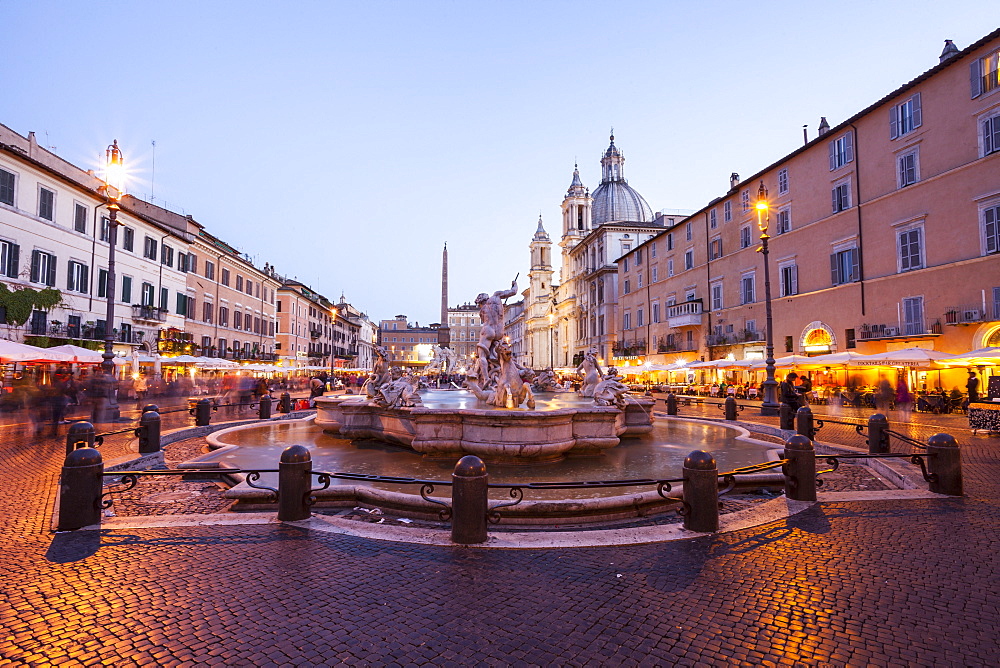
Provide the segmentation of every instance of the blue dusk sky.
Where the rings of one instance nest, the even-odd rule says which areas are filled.
[[[108,143],[117,138],[129,164],[133,194],[194,218],[261,264],[269,262],[335,300],[342,294],[375,320],[402,313],[423,324],[439,320],[441,245],[450,251],[450,302],[455,305],[507,286],[518,271],[525,287],[529,245],[540,212],[554,243],[561,232],[560,207],[576,161],[591,191],[600,183],[600,160],[611,126],[627,159],[624,175],[655,209],[697,209],[727,190],[730,173],[752,174],[801,145],[803,124],[814,138],[821,115],[835,125],[936,64],[946,38],[963,48],[997,28],[983,2],[600,2],[254,2],[250,1],[92,2],[0,0],[4,68],[0,68],[0,122],[85,168],[97,166]]]

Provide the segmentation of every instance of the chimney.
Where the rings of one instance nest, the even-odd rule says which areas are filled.
[[[739,185],[740,181],[739,173],[733,172],[730,177],[730,185],[731,189],[735,189]]]
[[[822,117],[818,129],[818,135],[821,136],[825,134],[830,131],[830,126],[826,118],[827,117]]]
[[[808,142],[807,125],[803,125],[802,127],[803,133],[803,137],[804,145],[809,143]]]
[[[947,39],[943,50],[939,58],[939,63],[942,63],[958,54],[959,52],[958,48],[953,43],[951,39]]]

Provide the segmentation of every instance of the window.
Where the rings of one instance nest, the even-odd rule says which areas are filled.
[[[122,227],[123,237],[123,249],[129,251],[134,251],[134,238],[135,234],[134,229],[127,227]]]
[[[250,333],[252,322],[252,316],[248,311],[244,316],[244,330]]]
[[[711,285],[711,310],[717,311],[723,309],[723,284],[721,282]]]
[[[631,328],[631,312],[625,312],[623,318],[623,329],[627,330]]]
[[[994,113],[993,115],[985,118],[981,122],[982,136],[981,134],[982,155],[984,156],[995,152],[1000,151],[1000,113]]]
[[[922,125],[921,96],[920,92],[912,96],[912,97],[890,109],[890,138],[893,139],[906,135]]]
[[[213,316],[214,306],[211,302],[203,302],[203,315],[202,320],[206,323],[211,324],[213,320]]]
[[[721,237],[711,240],[710,245],[710,259],[712,260],[720,258],[723,254],[722,249],[722,241]]]
[[[850,192],[849,183],[845,182],[835,186],[832,191],[832,212],[836,213],[850,208]]]
[[[636,327],[644,327],[644,309],[638,307],[636,317]]]
[[[724,204],[724,213],[723,217],[725,222],[730,222],[732,219],[732,212],[731,201],[726,201]]]
[[[752,233],[751,228],[748,224],[740,229],[740,248],[747,248],[752,245]]]
[[[918,152],[916,149],[897,157],[897,163],[898,167],[897,171],[898,185],[899,188],[905,187],[918,181],[919,177],[919,171]]]
[[[100,237],[100,241],[105,242],[109,242],[110,238],[110,220],[108,217],[102,216],[101,221]]]
[[[180,292],[176,292],[176,314],[183,316],[194,315],[188,313],[188,307],[189,297],[185,294]]]
[[[780,297],[788,296],[798,294],[797,281],[797,265],[793,263],[779,265]]]
[[[148,259],[157,260],[157,241],[146,235],[144,242],[144,249],[143,256]]]
[[[242,313],[239,311],[234,311],[233,316],[233,328],[241,331],[243,321],[242,317]]]
[[[174,253],[174,249],[166,244],[161,245],[161,264],[169,267],[173,267]]]
[[[741,303],[744,304],[755,303],[755,273],[749,273],[751,274],[746,274],[741,277]]]
[[[666,241],[666,246],[667,246],[666,250],[669,251],[673,250],[674,246],[673,240],[673,236],[672,232],[667,234]]]
[[[829,170],[833,171],[840,168],[853,161],[854,157],[853,141],[853,137],[851,133],[847,133],[829,143]]]
[[[642,257],[643,253],[641,248],[636,250],[633,254],[634,263],[637,268],[642,264]]]
[[[254,292],[254,282],[248,278],[247,278],[245,282],[246,292],[249,295],[253,296]]]
[[[204,264],[204,274],[205,278],[210,280],[214,280],[215,276],[215,265],[212,261],[206,260]]]
[[[777,234],[783,234],[791,231],[790,207],[785,207],[777,211],[776,224]]]
[[[628,272],[630,267],[629,258],[624,256],[623,261],[623,271]]]
[[[667,264],[667,273],[668,277],[674,276],[674,259],[668,259]]]
[[[922,244],[921,240],[922,234],[920,226],[904,230],[898,233],[899,271],[903,272],[923,268],[922,255]]]
[[[742,212],[745,213],[749,212],[751,207],[750,204],[750,192],[748,188],[741,193],[741,202]]]
[[[984,246],[986,254],[990,254],[1000,252],[1000,206],[993,206],[983,210],[983,218]]]
[[[226,268],[221,268],[221,283],[225,286],[230,286],[230,271]]]
[[[197,273],[198,267],[198,257],[192,253],[187,253],[187,271],[193,273]]]
[[[652,322],[656,323],[660,323],[660,307],[659,303],[652,303]]]
[[[159,308],[162,311],[167,312],[169,308],[169,290],[165,287],[161,287],[160,291]]]
[[[54,191],[48,189],[43,187],[39,187],[38,212],[39,217],[50,221],[54,221],[54,203],[55,195]]]
[[[74,230],[85,234],[87,230],[87,224],[86,226],[88,211],[86,206],[75,202],[74,207]]]
[[[97,296],[100,298],[107,298],[108,271],[105,269],[98,269],[98,279]]]
[[[143,282],[141,286],[140,295],[140,304],[145,307],[153,307],[155,298],[155,288],[151,283]]]
[[[236,276],[235,289],[238,291],[243,291],[243,277],[239,275]]]
[[[30,281],[34,283],[41,283],[54,288],[56,281],[56,257],[49,253],[35,249],[32,253],[32,260],[30,276]]]
[[[692,240],[692,223],[688,222],[685,229],[686,238],[687,242]]]
[[[88,289],[89,268],[81,262],[70,260],[68,264],[67,281],[67,289],[72,292],[87,293]]]
[[[923,313],[923,297],[911,297],[903,299],[904,334],[912,336],[926,333],[925,329]]]
[[[12,278],[18,277],[19,269],[19,245],[6,241],[0,241],[0,275]]]
[[[132,277],[128,276],[122,276],[121,293],[121,301],[126,304],[132,304]]]
[[[971,98],[975,98],[1000,87],[1000,49],[983,58],[970,63]]]
[[[788,173],[787,167],[779,170],[777,174],[778,186],[778,194],[784,194],[788,193],[789,188]]]
[[[710,229],[717,229],[717,210],[713,208],[710,212]]]
[[[651,269],[651,282],[656,282],[658,279],[658,266],[653,266]]]
[[[859,260],[858,249],[855,247],[834,252],[830,257],[831,263],[832,281],[833,285],[840,285],[860,280]]]
[[[219,314],[219,325],[225,327],[229,327],[229,315],[228,308],[220,306],[218,316]]]
[[[630,292],[630,280],[625,278],[624,283],[624,294],[629,294]]]
[[[656,258],[657,256],[657,245],[655,241],[652,241],[649,246],[650,250],[650,257],[652,258]]]
[[[643,287],[643,274],[638,272],[637,277],[637,288],[640,289]]]
[[[0,203],[13,206],[15,199],[15,174],[4,169],[0,169]]]
[[[693,268],[694,264],[693,253],[693,249],[689,249],[685,251],[684,260],[685,270],[689,270]]]

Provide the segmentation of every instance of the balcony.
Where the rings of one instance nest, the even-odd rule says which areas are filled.
[[[992,313],[990,313],[989,304],[985,310],[982,304],[974,305],[955,306],[947,309],[944,314],[944,324],[950,325],[975,324],[1000,319],[1000,302],[992,305]]]
[[[167,313],[166,309],[145,305],[134,305],[132,307],[132,316],[133,320],[157,323],[165,322]]]
[[[645,355],[647,351],[646,340],[635,340],[627,342],[616,342],[611,349],[615,357],[636,357]]]
[[[706,337],[706,342],[709,347],[720,346],[726,346],[746,343],[761,342],[765,341],[766,337],[764,332],[753,330],[741,330],[741,331],[722,334],[711,334]]]
[[[892,324],[862,324],[857,333],[857,339],[865,341],[889,339],[904,339],[918,337],[929,337],[942,335],[942,327],[940,321],[936,320],[932,322],[908,322]]]
[[[698,299],[667,307],[667,323],[669,327],[699,326],[702,324],[703,304],[701,299]]]

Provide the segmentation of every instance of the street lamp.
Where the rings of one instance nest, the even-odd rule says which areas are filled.
[[[549,325],[549,350],[550,354],[549,357],[549,368],[554,368],[554,345],[553,341],[554,321],[554,315],[551,311],[548,315]]]
[[[769,215],[767,198],[768,192],[762,180],[758,190],[756,208],[762,246],[758,249],[763,255],[766,319],[766,380],[762,383],[763,399],[761,410],[761,416],[773,416],[779,414],[779,406],[776,395],[777,382],[775,376],[771,295],[768,256],[769,252],[768,245],[769,236],[767,232],[769,221]]]
[[[107,199],[109,212],[108,235],[109,250],[107,278],[105,287],[106,301],[105,345],[101,367],[108,382],[106,419],[116,420],[119,415],[117,400],[117,384],[114,371],[114,329],[116,276],[115,271],[115,252],[117,241],[117,217],[120,201],[124,193],[125,183],[125,175],[123,157],[115,139],[113,144],[107,147],[104,181],[104,192]]]

